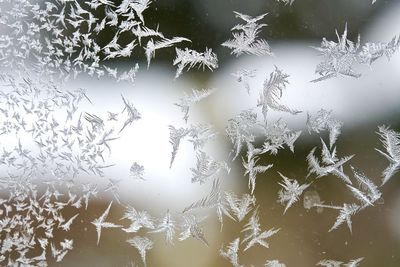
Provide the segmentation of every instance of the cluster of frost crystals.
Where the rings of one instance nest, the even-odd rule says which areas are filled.
[[[371,65],[374,61],[383,56],[385,56],[389,59],[400,47],[400,38],[396,36],[389,42],[385,43],[384,42],[376,43],[367,43],[361,46],[360,39],[360,34],[356,42],[350,41],[347,37],[347,23],[344,32],[341,36],[336,32],[338,38],[337,42],[327,40],[324,37],[320,47],[314,47],[324,59],[324,61],[317,65],[315,72],[322,77],[320,77],[312,81],[317,82],[342,75],[358,78],[362,75],[354,70],[354,65],[359,64],[366,64]]]
[[[239,18],[245,22],[245,24],[239,24],[235,26],[231,29],[233,38],[222,43],[222,46],[232,49],[231,54],[237,55],[237,57],[243,54],[252,54],[257,56],[272,55],[269,45],[266,40],[258,38],[261,29],[267,25],[257,23],[267,15],[267,13],[254,17],[237,12],[234,12],[237,18]]]
[[[124,213],[118,222],[112,222],[110,214],[115,200],[120,206],[119,189],[122,179],[108,178],[106,170],[116,165],[108,160],[114,143],[143,116],[128,97],[120,95],[121,110],[104,110],[105,114],[82,109],[83,101],[95,105],[83,89],[71,90],[65,87],[64,81],[81,73],[99,77],[106,76],[117,81],[134,81],[140,66],[136,63],[124,70],[108,66],[108,61],[124,58],[133,59],[135,50],[142,50],[149,66],[157,50],[174,47],[191,40],[181,37],[166,38],[159,30],[146,27],[144,15],[151,4],[151,0],[124,0],[118,3],[106,0],[78,1],[56,1],[0,0],[0,22],[6,29],[0,37],[0,61],[10,71],[0,74],[0,138],[3,145],[0,157],[0,169],[4,174],[0,179],[0,266],[46,266],[52,261],[61,262],[75,245],[70,232],[83,209],[88,209],[89,202],[101,192],[111,193],[113,198],[103,212],[89,222],[98,237],[92,243],[99,245],[103,232],[120,231],[128,235],[126,242],[137,250],[145,267],[147,254],[155,245],[152,235],[163,235],[166,245],[192,238],[206,246],[210,245],[201,223],[207,218],[196,213],[204,209],[215,212],[222,232],[225,218],[242,226],[239,236],[221,248],[220,255],[235,267],[242,266],[238,256],[256,246],[269,248],[269,243],[281,228],[265,230],[261,227],[256,196],[256,178],[275,166],[261,161],[262,155],[272,156],[287,146],[294,154],[294,144],[302,132],[292,130],[280,119],[274,122],[268,121],[267,114],[270,110],[295,114],[300,112],[281,103],[290,76],[276,66],[263,83],[258,100],[252,109],[243,111],[227,123],[226,134],[233,145],[233,159],[237,158],[243,150],[242,163],[248,179],[248,192],[238,195],[224,188],[222,174],[229,174],[230,168],[224,160],[216,160],[204,151],[205,144],[216,136],[211,125],[194,123],[188,126],[190,107],[213,93],[214,89],[193,90],[179,99],[177,105],[183,114],[183,127],[169,125],[172,149],[170,167],[176,158],[182,140],[192,143],[197,162],[190,170],[192,183],[211,188],[209,193],[193,203],[184,205],[181,213],[166,212],[156,215],[127,203]],[[304,195],[304,208],[333,209],[339,213],[329,232],[345,224],[352,232],[352,216],[379,203],[382,198],[381,188],[361,170],[348,164],[355,155],[339,157],[335,144],[341,132],[342,123],[333,117],[330,111],[321,110],[314,116],[308,115],[307,126],[310,132],[329,131],[329,145],[321,138],[320,157],[316,156],[317,147],[313,148],[306,158],[309,170],[307,183],[286,177],[278,171],[281,178],[278,202],[285,206],[283,214]],[[355,64],[371,64],[383,55],[390,59],[400,46],[400,39],[396,36],[389,42],[360,44],[360,38],[355,42],[347,40],[347,26],[342,36],[338,36],[338,42],[323,40],[321,47],[317,48],[325,59],[317,67],[318,81],[341,75],[356,77],[361,76],[353,68]],[[267,14],[253,17],[235,11],[236,16],[246,22],[232,28],[233,38],[221,45],[232,49],[231,54],[272,55],[268,43],[257,36],[265,25],[259,23]],[[400,169],[400,133],[381,125],[377,131],[384,148],[375,149],[389,161],[389,165],[383,172],[382,186]],[[214,71],[218,66],[217,55],[210,49],[200,52],[187,48],[175,48],[176,58],[172,64],[177,66],[176,79],[187,69],[197,67]],[[318,183],[320,177],[337,176],[353,197],[353,201],[336,205],[324,204],[316,191],[307,191],[312,183]],[[239,69],[234,75],[250,94],[249,78],[254,78],[257,70]],[[81,175],[91,175],[107,179],[106,188],[98,188],[95,180],[83,185],[75,180]],[[134,161],[126,173],[135,179],[145,180],[145,167]],[[362,261],[361,257],[347,263],[331,260],[322,260],[317,265],[355,267]],[[100,45],[99,36],[107,30],[113,33],[110,39]],[[277,260],[266,260],[264,267],[286,267]],[[256,107],[261,107],[262,121],[257,119]],[[279,0],[291,5],[294,0]]]
[[[117,81],[125,81],[134,82],[140,66],[136,63],[127,69],[112,68],[107,62],[117,59],[128,58],[134,61],[144,54],[147,60],[147,68],[155,55],[157,50],[172,47],[184,42],[190,42],[188,38],[178,37],[167,38],[160,30],[150,28],[145,25],[144,15],[152,2],[148,0],[125,0],[117,4],[110,1],[56,1],[52,2],[42,1],[17,1],[5,0],[0,3],[2,13],[1,22],[6,28],[6,34],[0,35],[0,53],[2,57],[2,65],[10,67],[22,67],[32,69],[40,75],[58,77],[65,79],[84,73],[97,77],[108,76],[113,78]],[[177,59],[173,62],[178,65],[177,78],[185,67],[193,68],[195,65],[206,66],[212,70],[218,67],[216,55],[208,48],[203,54],[186,48],[185,50],[177,50]],[[105,32],[113,32],[108,40],[104,41]]]

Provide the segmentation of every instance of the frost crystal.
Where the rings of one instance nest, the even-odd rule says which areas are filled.
[[[255,75],[256,71],[255,69],[251,70],[243,69],[241,69],[231,74],[232,76],[236,77],[236,81],[243,84],[248,94],[250,95],[251,88],[250,87],[249,82],[249,78],[253,78],[257,75]]]
[[[247,143],[248,150],[247,153],[247,161],[243,159],[243,165],[246,171],[245,171],[244,175],[248,175],[249,179],[248,186],[251,192],[251,194],[253,194],[256,186],[256,178],[257,174],[263,173],[267,170],[271,168],[273,166],[272,164],[266,165],[257,165],[257,163],[259,159],[258,155],[262,152],[260,149],[255,149],[251,143]]]
[[[364,258],[360,258],[349,261],[348,263],[344,263],[340,261],[332,260],[322,260],[316,264],[319,266],[332,267],[341,267],[339,266],[348,267],[355,267],[359,266],[359,264],[363,259]]]
[[[277,67],[275,65],[275,69],[270,75],[268,80],[268,78],[264,81],[263,88],[262,93],[261,91],[257,106],[262,106],[262,113],[266,122],[267,118],[268,109],[290,113],[294,115],[300,113],[301,111],[291,109],[288,107],[278,102],[282,96],[283,91],[288,83],[287,77],[290,77]]]
[[[173,238],[175,234],[175,221],[173,220],[171,215],[169,211],[168,210],[161,222],[155,227],[156,228],[148,233],[165,233],[165,241],[168,245],[169,244],[173,245]]]
[[[189,110],[192,104],[196,103],[207,97],[213,93],[215,89],[206,89],[196,90],[192,89],[192,93],[188,95],[189,94],[185,94],[184,97],[180,98],[180,103],[175,103],[175,105],[181,108],[181,111],[184,115],[183,119],[184,119],[186,123],[189,117]]]
[[[231,54],[237,55],[237,57],[243,54],[252,54],[257,56],[272,55],[269,45],[266,40],[262,39],[258,39],[258,35],[261,29],[267,25],[265,24],[258,24],[258,21],[264,18],[268,14],[266,13],[261,15],[253,18],[253,17],[239,13],[240,12],[234,12],[237,18],[239,18],[246,22],[243,24],[239,24],[231,29],[233,37],[233,39],[228,40],[221,45],[232,49]]]
[[[248,249],[257,244],[263,246],[267,248],[269,248],[269,243],[268,245],[267,239],[277,233],[280,229],[275,229],[273,228],[267,231],[262,232],[260,224],[259,225],[258,209],[256,209],[246,225],[242,231],[243,232],[247,232],[245,237],[242,242],[243,243],[247,243],[245,248],[244,251],[248,250]]]
[[[220,180],[218,179],[214,179],[211,191],[207,196],[196,202],[187,207],[183,210],[183,213],[187,212],[194,209],[203,208],[216,208],[218,219],[221,225],[221,230],[222,232],[223,222],[223,215],[225,215],[229,217],[234,220],[234,219],[229,213],[223,200],[223,196],[221,192],[220,184]]]
[[[299,185],[298,181],[293,179],[290,179],[279,173],[283,180],[283,183],[278,183],[284,188],[279,191],[279,197],[278,202],[282,204],[286,204],[285,211],[284,209],[284,214],[286,213],[287,209],[291,207],[295,202],[297,202],[304,190],[308,188],[310,184],[307,184]]]
[[[359,210],[360,208],[361,207],[356,204],[350,204],[344,203],[342,207],[338,206],[325,205],[321,204],[315,204],[315,207],[327,208],[340,210],[340,212],[334,224],[330,229],[329,232],[336,229],[345,222],[346,222],[351,233],[352,231],[352,225],[351,216],[355,215]]]
[[[139,252],[142,260],[145,266],[147,266],[146,261],[146,255],[147,251],[153,248],[153,246],[154,242],[148,238],[147,237],[135,236],[136,237],[127,240],[128,243],[132,246],[136,248]]]
[[[336,153],[336,147],[331,152],[321,138],[322,150],[321,155],[323,164],[321,164],[314,154],[316,149],[315,147],[311,150],[307,157],[308,166],[309,172],[307,176],[308,177],[313,173],[317,174],[317,178],[323,177],[329,174],[332,174],[342,180],[347,184],[352,184],[350,178],[344,173],[343,169],[343,165],[351,159],[352,159],[354,155],[346,156],[341,159],[337,158]]]
[[[267,260],[265,264],[264,263],[264,267],[286,267],[286,265],[282,263],[281,263],[277,260]]]
[[[130,227],[121,229],[128,233],[134,233],[140,230],[141,228],[154,229],[155,227],[154,223],[147,211],[137,211],[135,208],[128,206],[121,220],[126,219],[130,220],[131,222]]]
[[[145,180],[144,178],[144,174],[145,172],[144,167],[135,162],[131,165],[130,170],[130,176],[134,178],[135,179]]]
[[[279,149],[281,149],[285,144],[294,154],[294,143],[298,138],[301,134],[301,131],[291,131],[288,127],[286,123],[280,120],[279,120],[271,124],[267,124],[265,128],[265,140],[263,146],[263,153],[270,153],[276,155]]]
[[[386,152],[384,152],[380,149],[376,149],[379,153],[388,159],[391,164],[384,170],[382,175],[383,177],[382,185],[386,183],[400,168],[400,133],[390,129],[384,125],[378,127],[378,134],[381,138],[381,141]]]
[[[97,245],[99,244],[101,233],[102,228],[118,228],[122,227],[121,225],[117,225],[113,223],[105,221],[109,213],[112,203],[111,201],[109,205],[107,208],[101,216],[93,221],[92,220],[92,224],[96,227],[97,237]]]
[[[205,238],[203,230],[199,225],[199,221],[194,215],[190,214],[191,215],[184,215],[183,220],[184,218],[184,220],[181,225],[182,231],[180,234],[179,240],[181,241],[185,240],[190,237],[192,237],[202,242],[204,245],[209,246],[208,242]]]
[[[257,123],[257,114],[250,110],[243,111],[234,118],[228,121],[228,125],[226,129],[226,133],[229,138],[234,146],[233,152],[235,153],[233,160],[238,156],[242,148],[243,144],[249,143],[254,141],[253,129]]]
[[[239,264],[239,259],[238,255],[240,242],[240,238],[237,238],[229,244],[225,251],[222,247],[220,250],[220,255],[225,258],[229,260],[231,264],[235,267],[239,267],[243,266]]]
[[[377,186],[367,177],[360,171],[352,166],[352,169],[354,176],[357,180],[359,185],[360,185],[360,189],[358,189],[350,185],[346,185],[352,192],[357,199],[361,201],[361,204],[363,204],[360,209],[362,209],[368,206],[373,206],[376,201],[380,199],[382,195]]]
[[[307,122],[306,122],[309,133],[313,132],[320,133],[321,131],[328,130],[329,132],[329,140],[330,148],[332,148],[341,132],[341,129],[343,125],[343,123],[336,119],[332,117],[332,111],[328,111],[323,109],[320,109],[315,116],[311,116],[310,114],[307,114]]]
[[[231,212],[235,215],[240,223],[251,210],[255,204],[256,200],[254,196],[248,194],[244,194],[241,198],[237,197],[234,193],[230,192],[225,192],[225,198],[227,202],[229,205]]]
[[[197,154],[197,159],[196,168],[191,168],[192,176],[192,180],[191,178],[192,183],[194,183],[198,182],[201,184],[205,183],[208,180],[217,178],[221,170],[225,170],[228,174],[230,172],[230,168],[228,166],[225,162],[217,162],[215,161],[203,151],[199,151]]]
[[[217,134],[211,130],[211,126],[204,124],[198,124],[196,125],[192,125],[187,128],[180,128],[178,129],[171,125],[169,126],[170,132],[170,144],[172,145],[173,149],[171,157],[170,168],[171,168],[173,162],[177,154],[179,147],[180,143],[185,137],[189,136],[189,140],[193,145],[194,150],[197,151],[203,147],[208,141],[214,138]]]
[[[123,101],[125,106],[122,112],[126,111],[128,118],[127,118],[119,132],[120,134],[125,128],[125,127],[131,124],[135,121],[141,119],[141,115],[133,105],[129,102],[121,95]]]
[[[189,70],[197,65],[204,70],[205,67],[212,71],[218,67],[218,63],[217,54],[213,53],[211,49],[206,48],[205,52],[199,52],[186,48],[183,50],[176,48],[176,57],[173,63],[174,67],[177,64],[178,68],[176,72],[175,79],[177,79],[182,73],[182,72],[186,66]]]

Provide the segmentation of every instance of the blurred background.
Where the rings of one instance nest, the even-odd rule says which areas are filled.
[[[159,0],[153,2],[145,14],[147,27],[158,28],[166,36],[181,36],[193,40],[189,47],[202,52],[208,46],[218,55],[219,67],[215,72],[196,70],[185,72],[178,80],[173,81],[175,67],[171,65],[175,55],[174,49],[160,50],[147,71],[144,53],[138,53],[137,59],[141,67],[134,86],[109,80],[80,77],[68,83],[70,87],[85,87],[94,104],[83,107],[89,112],[100,114],[121,109],[121,93],[132,101],[143,117],[125,132],[124,136],[115,141],[110,161],[118,162],[118,167],[106,174],[123,180],[120,187],[121,203],[132,205],[138,210],[147,210],[154,216],[161,216],[168,209],[173,213],[177,213],[209,192],[211,183],[201,186],[190,183],[190,168],[195,166],[195,156],[190,144],[182,143],[173,167],[169,169],[170,149],[168,125],[184,126],[179,109],[174,105],[182,95],[192,89],[215,88],[216,93],[191,108],[190,123],[205,122],[211,123],[221,135],[205,148],[216,159],[228,161],[232,168],[230,175],[223,178],[223,186],[238,193],[248,193],[247,182],[240,158],[233,162],[228,157],[232,146],[224,135],[228,120],[244,110],[255,106],[263,83],[275,65],[291,76],[281,103],[304,112],[295,116],[276,112],[269,113],[272,121],[282,118],[291,129],[304,131],[295,144],[295,154],[286,149],[279,152],[277,156],[264,156],[259,162],[275,164],[273,168],[258,176],[255,194],[258,202],[262,229],[281,228],[280,232],[270,239],[270,248],[255,247],[238,255],[243,266],[263,266],[266,260],[277,259],[288,266],[304,267],[313,266],[322,259],[333,259],[345,262],[360,257],[365,257],[360,266],[400,266],[400,174],[396,175],[382,188],[384,203],[366,209],[353,217],[353,233],[344,226],[328,233],[336,218],[338,211],[325,209],[320,212],[304,209],[303,197],[283,216],[284,207],[277,203],[280,178],[277,171],[291,178],[296,178],[303,183],[307,174],[306,156],[313,147],[320,145],[320,137],[327,139],[327,134],[309,134],[305,127],[307,112],[314,114],[322,108],[332,110],[335,117],[345,123],[337,143],[338,157],[355,154],[350,164],[360,169],[378,185],[381,180],[381,173],[389,163],[374,150],[381,145],[377,134],[378,126],[384,124],[400,132],[400,53],[396,53],[390,61],[382,57],[369,68],[360,66],[362,76],[358,79],[339,77],[317,83],[309,82],[318,76],[313,72],[321,59],[311,46],[319,46],[323,37],[336,41],[336,28],[341,35],[347,22],[350,40],[356,40],[359,33],[363,42],[387,42],[400,32],[400,0],[377,0],[373,6],[370,0],[296,0],[291,6],[272,0],[247,1],[235,0]],[[100,244],[96,246],[97,234],[91,222],[107,208],[112,196],[105,192],[100,192],[99,197],[91,202],[88,211],[82,211],[77,222],[71,227],[70,238],[74,239],[74,248],[61,263],[52,263],[51,266],[131,266],[132,261],[142,266],[139,253],[126,242],[127,234],[116,229],[106,229],[102,232]],[[147,253],[147,266],[177,267],[232,266],[219,255],[219,249],[241,235],[243,224],[226,219],[222,233],[213,210],[203,224],[209,247],[192,238],[168,247],[160,235],[154,235],[155,247]],[[254,16],[269,12],[262,22],[268,24],[259,35],[270,43],[274,57],[232,56],[230,50],[219,45],[231,37],[230,29],[240,21],[235,18],[233,11]],[[328,176],[316,181],[305,191],[320,197],[325,204],[341,205],[353,200],[351,193],[336,177]],[[257,74],[250,82],[252,92],[249,96],[245,89],[231,74],[239,69],[257,69]],[[145,166],[147,181],[133,181],[127,172],[133,160]],[[118,224],[125,207],[114,202],[107,220]],[[120,68],[132,63],[126,60],[112,62]],[[350,167],[346,165],[345,172],[350,173]]]

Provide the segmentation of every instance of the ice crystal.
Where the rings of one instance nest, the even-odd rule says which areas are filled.
[[[169,141],[172,146],[173,149],[171,155],[170,168],[171,168],[176,156],[182,139],[189,134],[190,130],[185,128],[178,128],[178,129],[171,125],[169,126],[170,134],[170,139]]]
[[[229,138],[234,146],[233,152],[235,153],[233,159],[234,160],[239,154],[242,148],[243,144],[249,143],[254,141],[255,137],[253,133],[253,129],[257,123],[257,114],[249,110],[245,110],[238,115],[234,118],[228,121],[228,125],[226,129],[226,133]]]
[[[321,138],[322,148],[321,156],[322,158],[322,165],[316,157],[314,153],[315,153],[316,147],[313,148],[308,155],[307,158],[309,173],[307,177],[313,173],[317,175],[317,179],[323,177],[329,174],[331,174],[339,178],[347,184],[353,184],[347,174],[344,173],[343,169],[343,165],[353,158],[354,155],[346,156],[341,159],[337,158],[336,153],[336,147],[331,152]]]
[[[264,263],[264,267],[286,267],[286,265],[282,263],[277,260],[267,260],[265,264]]]
[[[212,71],[218,67],[218,59],[216,54],[212,52],[212,49],[206,48],[205,52],[199,52],[186,48],[183,50],[176,48],[176,57],[174,61],[173,60],[173,65],[178,67],[175,76],[176,80],[182,73],[186,66],[189,70],[197,65],[204,70],[205,67]]]
[[[125,127],[131,124],[135,121],[140,119],[141,117],[141,115],[133,105],[129,102],[121,95],[122,99],[124,103],[124,108],[122,112],[126,111],[128,118],[127,118],[119,132],[120,134],[125,128]]]
[[[332,117],[332,111],[328,111],[323,109],[320,109],[315,116],[313,116],[309,114],[307,114],[307,122],[306,122],[309,133],[313,132],[320,133],[321,131],[328,130],[329,132],[329,144],[331,148],[332,148],[341,132],[341,129],[343,125],[343,123],[336,119]]]
[[[216,178],[219,174],[221,170],[225,170],[228,174],[230,172],[230,168],[228,166],[225,162],[219,162],[215,161],[203,151],[199,151],[197,154],[197,159],[196,168],[191,168],[192,176],[192,180],[191,178],[192,183],[194,183],[198,182],[201,184],[205,183],[208,180],[212,180]]]
[[[334,224],[330,229],[329,232],[336,229],[345,222],[346,222],[351,233],[352,231],[352,225],[351,216],[355,215],[359,210],[360,206],[356,204],[350,204],[344,203],[342,207],[338,206],[327,205],[321,204],[315,204],[315,207],[328,208],[333,209],[340,210],[340,212]]]
[[[260,24],[257,22],[266,17],[267,13],[260,15],[256,17],[252,17],[238,12],[234,12],[237,18],[239,18],[245,22],[245,24],[239,24],[231,29],[233,37],[233,39],[228,40],[221,45],[233,50],[230,52],[238,57],[243,54],[251,54],[259,56],[272,55],[269,45],[266,40],[257,38],[260,32],[260,30],[264,27],[268,25],[264,24]]]
[[[113,223],[105,221],[109,213],[112,203],[111,201],[107,208],[100,217],[92,221],[92,224],[96,227],[97,237],[97,245],[99,244],[101,233],[102,228],[118,228],[122,227],[121,225],[117,225]]]
[[[156,225],[155,229],[149,232],[150,233],[165,233],[165,241],[168,245],[169,244],[173,245],[173,240],[175,233],[175,222],[172,217],[169,211],[167,211],[167,212],[161,221],[158,225]]]
[[[294,143],[298,138],[301,134],[301,131],[293,131],[289,129],[286,123],[281,120],[279,120],[271,124],[267,124],[264,131],[265,137],[264,143],[262,149],[263,153],[270,153],[276,155],[279,149],[281,149],[285,144],[294,154]]]
[[[130,170],[130,176],[134,178],[135,179],[145,180],[144,177],[145,171],[143,166],[138,164],[139,163],[135,162],[131,165]]]
[[[216,133],[211,130],[211,126],[206,124],[198,124],[196,125],[192,125],[186,129],[182,127],[178,129],[171,125],[169,126],[170,132],[170,143],[173,149],[171,156],[170,169],[177,154],[179,147],[180,143],[184,138],[188,136],[188,141],[193,144],[194,151],[199,151],[207,142],[215,137]]]
[[[232,76],[236,77],[236,81],[243,84],[246,90],[249,95],[251,90],[249,82],[249,78],[253,78],[257,75],[255,75],[256,71],[255,69],[251,70],[243,69],[241,69],[231,74]]]
[[[262,106],[262,113],[266,122],[268,109],[290,113],[294,115],[299,113],[302,111],[295,110],[288,107],[278,102],[282,96],[283,90],[286,89],[286,85],[289,83],[287,79],[290,76],[286,74],[275,65],[275,69],[264,82],[262,90],[259,97],[257,106]]]
[[[142,260],[145,266],[147,266],[146,261],[146,255],[147,251],[152,249],[153,247],[154,242],[150,239],[146,237],[136,236],[132,238],[127,240],[127,241],[130,245],[134,247],[138,250]]]
[[[154,229],[155,227],[153,220],[147,211],[137,211],[134,207],[128,206],[121,220],[127,219],[131,221],[131,225],[127,228],[123,228],[122,230],[128,233],[134,233],[140,230],[141,228]]]
[[[235,216],[238,220],[240,223],[251,210],[255,204],[256,200],[254,196],[253,195],[245,194],[241,197],[236,196],[234,193],[230,192],[225,192],[225,198],[227,202],[229,205],[231,211]]]
[[[355,267],[359,266],[359,263],[365,258],[359,258],[349,261],[348,263],[344,263],[340,261],[332,260],[322,260],[316,264],[319,266],[332,267],[341,267],[339,266],[348,267]]]
[[[180,102],[179,103],[175,103],[175,105],[181,108],[181,112],[184,114],[183,119],[184,119],[186,123],[189,117],[189,110],[192,104],[196,103],[212,94],[214,91],[214,89],[206,89],[196,90],[192,89],[192,93],[188,95],[189,94],[185,94],[184,97],[180,98]]]
[[[383,172],[382,177],[383,175],[382,185],[386,183],[400,168],[400,133],[397,132],[383,125],[378,127],[378,132],[377,132],[381,139],[381,144],[382,142],[385,152],[379,149],[376,149],[378,152],[389,160],[390,164]]]
[[[353,167],[351,167],[354,175],[360,187],[360,189],[354,187],[350,185],[346,185],[352,192],[356,198],[360,201],[362,205],[360,209],[361,209],[368,206],[373,206],[376,201],[380,199],[382,195],[377,186],[363,173],[359,170]]]
[[[171,39],[166,39],[163,37],[164,39],[161,40],[154,43],[152,39],[150,41],[149,40],[145,49],[145,52],[147,60],[147,66],[149,69],[151,59],[155,57],[155,51],[159,49],[164,48],[170,47],[177,43],[179,43],[185,41],[190,41],[189,39],[181,37],[175,37]]]
[[[284,188],[279,191],[279,197],[278,202],[282,204],[286,204],[284,212],[284,214],[286,213],[287,209],[291,207],[294,203],[298,201],[300,197],[304,190],[308,188],[310,184],[306,184],[300,185],[297,180],[293,179],[290,179],[280,173],[278,174],[283,178],[283,183],[278,183]]]
[[[239,267],[243,266],[239,264],[239,259],[238,255],[240,242],[240,238],[237,238],[229,244],[226,248],[227,249],[221,248],[220,251],[220,255],[224,258],[229,260],[233,267]]]
[[[272,164],[266,165],[257,165],[259,159],[258,155],[261,154],[262,150],[260,149],[255,149],[253,145],[251,143],[247,143],[248,150],[247,153],[247,158],[245,161],[243,158],[243,165],[245,169],[245,171],[244,175],[248,175],[249,177],[248,186],[251,192],[251,194],[253,194],[256,186],[256,176],[261,173],[263,173],[267,170],[271,168],[273,166]]]
[[[244,239],[243,238],[242,243],[246,243],[246,246],[244,250],[245,251],[255,245],[260,245],[269,248],[269,245],[267,241],[268,238],[276,234],[280,229],[276,229],[272,228],[267,231],[268,230],[264,231],[261,230],[261,226],[259,222],[258,209],[256,209],[246,225],[242,231],[243,232],[247,232]]]
[[[212,186],[211,191],[207,196],[185,208],[183,211],[183,213],[187,212],[194,209],[203,208],[215,208],[217,213],[218,219],[221,225],[221,230],[222,232],[223,224],[223,215],[227,216],[234,220],[234,219],[230,214],[225,204],[222,192],[221,191],[220,180],[216,178],[213,182]]]
[[[190,237],[194,238],[202,242],[204,245],[209,246],[209,244],[204,235],[203,229],[199,226],[199,219],[194,216],[195,215],[190,214],[188,215],[184,215],[183,220],[184,220],[181,225],[182,231],[180,234],[179,240],[181,241],[185,240]]]

